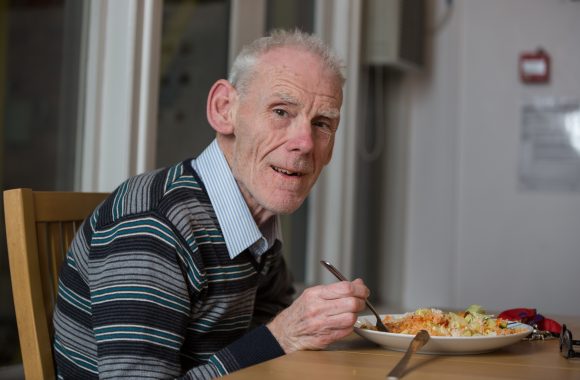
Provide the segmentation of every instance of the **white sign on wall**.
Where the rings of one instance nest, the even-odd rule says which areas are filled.
[[[519,159],[519,186],[521,190],[565,192],[580,192],[580,102],[576,100],[549,98],[542,98],[524,104],[522,110],[521,141]]]

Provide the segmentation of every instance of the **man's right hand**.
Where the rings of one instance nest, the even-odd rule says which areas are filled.
[[[316,350],[325,348],[329,344],[350,334],[357,319],[357,314],[365,309],[365,301],[370,292],[361,279],[350,282],[344,281],[327,285],[314,286],[305,290],[292,304],[273,319],[267,326],[287,354],[299,350]]]

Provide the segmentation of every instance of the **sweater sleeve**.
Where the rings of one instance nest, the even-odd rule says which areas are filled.
[[[185,250],[172,228],[154,216],[141,216],[124,220],[105,230],[94,232],[89,272],[93,326],[97,347],[97,362],[99,377],[105,379],[138,378],[158,378],[209,379],[225,375],[239,369],[282,355],[283,351],[266,327],[261,326],[249,332],[209,357],[205,364],[189,368],[181,368],[182,359],[182,348],[191,317],[191,310],[196,301],[192,288],[201,292],[205,284],[198,273],[188,273],[187,265],[184,261]]]
[[[210,364],[192,368],[184,378],[189,379],[208,379],[214,377],[222,376],[240,369],[248,367],[284,355],[284,351],[270,332],[264,325],[262,325],[252,330],[239,339],[235,341],[228,346],[211,356],[209,360]],[[216,371],[213,376],[208,376],[211,369]]]

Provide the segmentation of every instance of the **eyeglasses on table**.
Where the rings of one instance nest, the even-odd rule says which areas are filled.
[[[565,324],[562,324],[562,330],[560,336],[560,351],[563,357],[568,358],[580,357],[580,352],[574,350],[573,345],[580,345],[580,340],[575,340],[573,339],[571,331],[567,328]]]

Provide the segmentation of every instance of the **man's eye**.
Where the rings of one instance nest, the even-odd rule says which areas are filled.
[[[288,115],[288,112],[282,109],[274,109],[274,113],[279,116],[282,117],[284,117]]]
[[[318,121],[314,122],[313,121],[313,126],[314,126],[323,131],[324,132],[332,133],[332,128],[330,124],[326,122]]]

